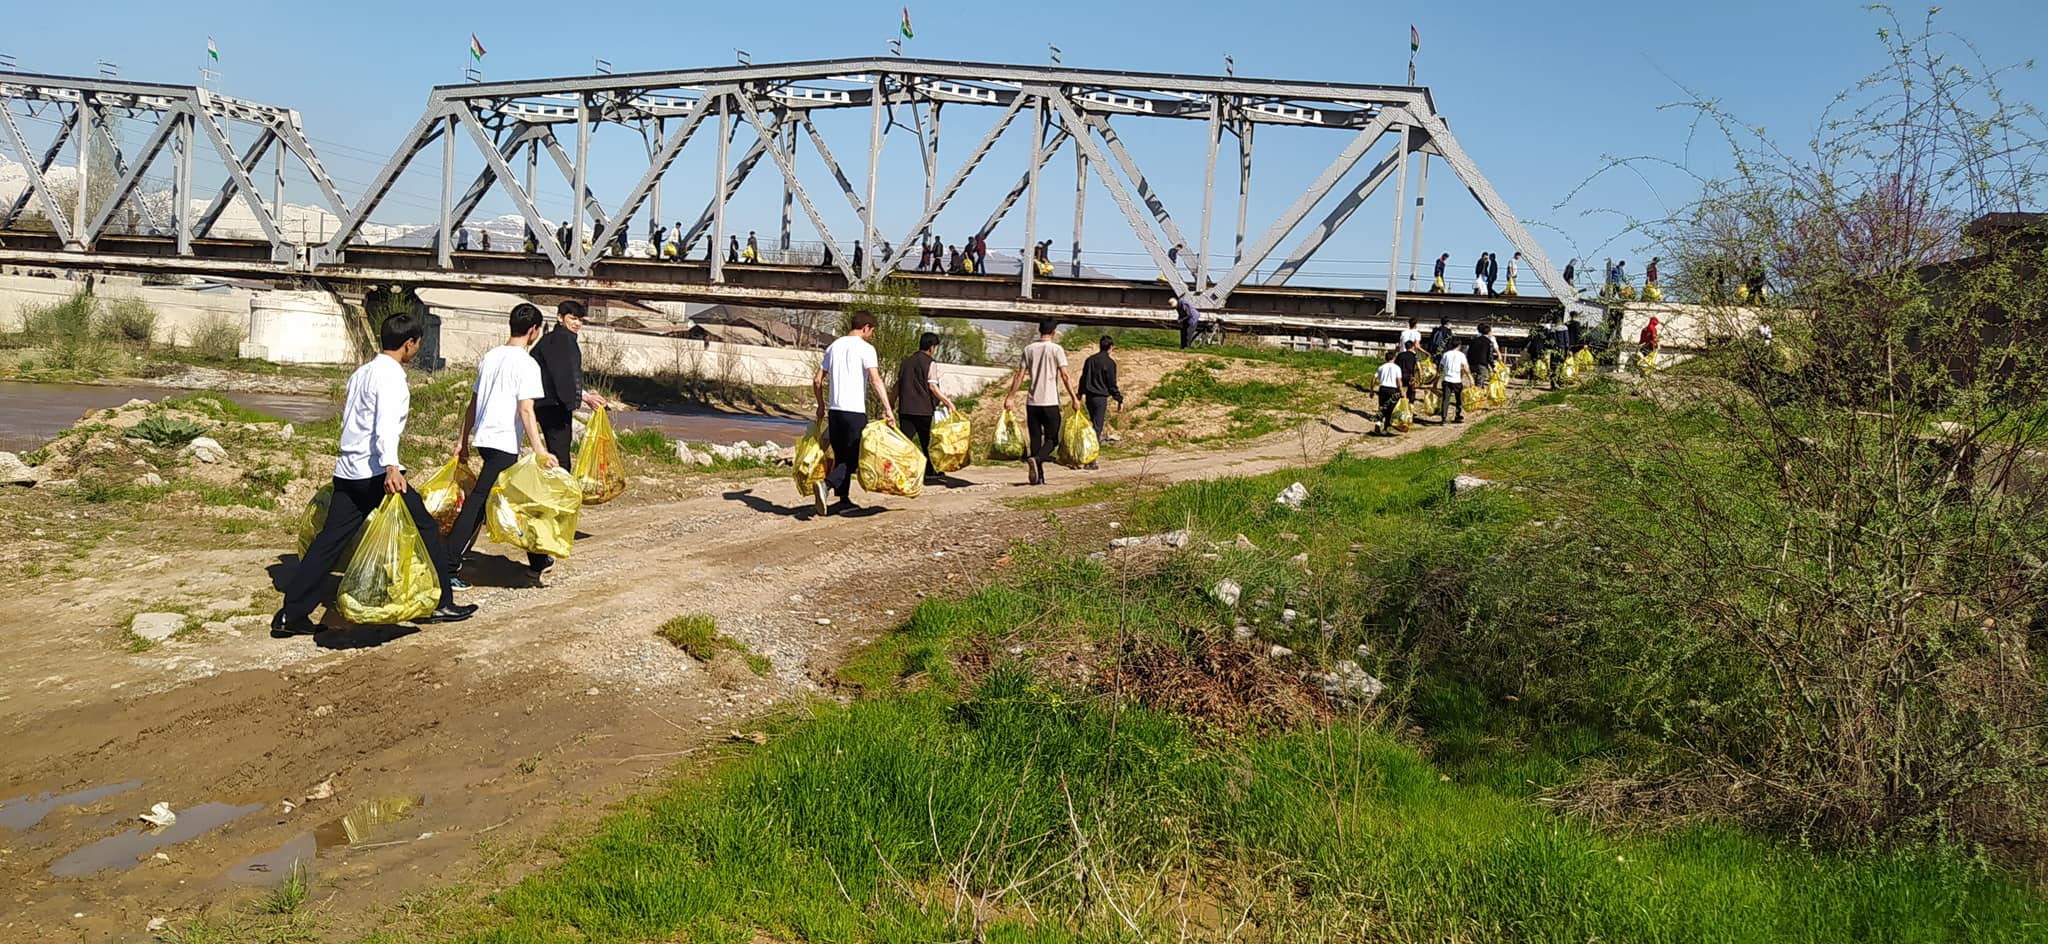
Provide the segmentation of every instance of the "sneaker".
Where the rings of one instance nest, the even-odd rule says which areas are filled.
[[[458,576],[449,578],[449,585],[452,591],[465,591],[473,589],[472,585],[468,583]]]
[[[271,637],[276,638],[285,638],[304,635],[311,635],[323,628],[306,617],[291,618],[286,615],[282,609],[274,614],[271,624]]]
[[[826,486],[822,481],[813,485],[814,513],[821,517],[829,515]]]
[[[836,501],[829,506],[827,510],[827,514],[836,515],[860,509],[860,507],[848,498],[843,498]]]
[[[540,557],[530,557],[528,567],[533,574],[538,575],[554,565],[554,558],[542,556]]]
[[[1043,473],[1039,461],[1034,458],[1027,458],[1027,483],[1034,486],[1042,484]]]
[[[469,619],[479,608],[474,604],[452,604],[445,606],[438,607],[430,614],[413,622],[420,624],[431,624],[457,622]]]
[[[1098,471],[1100,466],[1095,462],[1090,462],[1081,467],[1085,470],[1092,471]]]

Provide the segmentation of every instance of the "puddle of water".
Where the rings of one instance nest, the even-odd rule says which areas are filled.
[[[0,828],[18,832],[25,831],[35,826],[56,809],[69,805],[84,805],[141,786],[142,780],[89,788],[60,795],[44,793],[34,797],[24,796],[0,802]]]
[[[170,826],[160,829],[138,829],[105,839],[70,853],[51,867],[52,874],[61,877],[82,876],[105,870],[121,870],[133,867],[154,850],[193,839],[262,808],[262,804],[243,806],[219,803],[209,803],[177,811],[177,821]]]
[[[319,854],[331,849],[369,844],[394,835],[386,828],[410,817],[426,801],[417,796],[394,796],[372,799],[358,804],[347,813],[294,837],[278,848],[262,853],[232,867],[225,876],[232,881],[250,883],[280,883],[297,868],[309,868]]]

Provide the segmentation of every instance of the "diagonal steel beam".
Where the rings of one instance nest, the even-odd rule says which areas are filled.
[[[225,181],[196,224],[195,236],[202,238],[210,235],[212,229],[231,202],[236,192],[236,182],[231,178]],[[241,166],[253,166],[262,159],[276,139],[273,129],[265,128],[255,141],[245,150]]]
[[[1160,272],[1177,295],[1187,295],[1189,288],[1186,280],[1168,256],[1166,247],[1160,244],[1155,228],[1146,221],[1121,179],[1108,166],[1108,160],[1086,129],[1086,124],[1065,94],[1057,89],[1046,89],[1044,93],[1052,106],[1059,111],[1068,126],[1083,129],[1074,138],[1077,147],[1109,191],[1112,199],[1123,213],[1132,231],[1154,260]]]
[[[476,176],[457,201],[451,215],[451,226],[459,227],[463,225],[489,193],[496,178],[492,169],[486,165]],[[519,149],[538,137],[538,132],[535,126],[522,123],[504,133],[498,150],[502,158],[508,162],[516,155]]]
[[[1023,198],[1030,186],[1032,179],[1073,136],[1067,128],[1061,126],[1044,143],[1038,154],[1036,162],[1021,174],[1017,183],[997,205],[981,228],[974,232],[985,233],[994,231],[1019,199]]]
[[[73,242],[72,229],[44,176],[42,168],[33,163],[31,153],[10,109],[0,106],[0,123],[4,123],[8,136],[26,169],[29,188],[41,202],[47,218],[63,244],[69,246]],[[65,127],[70,127],[82,119],[83,110],[74,110]],[[84,199],[85,188],[81,179],[80,200]],[[85,135],[79,134],[82,141]]]
[[[1521,252],[1546,289],[1557,299],[1567,300],[1573,297],[1559,272],[1539,245],[1458,144],[1438,114],[1430,113],[1413,120],[1428,135],[1428,142],[1468,189],[1516,251]],[[1567,306],[1575,311],[1585,306],[1568,302]]]
[[[1361,159],[1388,129],[1396,117],[1405,114],[1402,109],[1385,109],[1365,128],[1352,138],[1338,155],[1266,232],[1202,298],[1209,307],[1221,307],[1228,297],[1273,251],[1279,244]]]
[[[1009,106],[964,162],[959,167],[944,189],[934,197],[928,196],[927,205],[917,221],[901,240],[893,257],[883,261],[877,275],[885,277],[897,270],[923,240],[926,230],[954,197],[967,179],[984,159],[1021,110],[1026,97],[1020,95],[1013,98]]]
[[[277,133],[282,144],[297,156],[311,178],[329,202],[329,210],[338,214],[346,208],[347,204],[330,176],[304,136],[302,131],[294,122],[279,127]]]
[[[1185,246],[1186,241],[1164,205],[1110,126],[1106,116],[1090,114],[1087,119],[1091,128],[1100,135],[1109,152],[1135,186],[1139,198],[1143,201],[1167,236],[1173,243]]]
[[[767,151],[767,138],[758,138],[752,146],[732,168],[731,173],[726,177],[724,200],[729,202]],[[679,256],[712,226],[716,200],[715,196],[713,201],[707,201],[704,211],[688,231],[686,239],[680,243]],[[712,246],[711,255],[716,256],[722,251],[722,247]]]
[[[701,98],[684,123],[662,145],[658,152],[652,155],[648,168],[621,205],[619,214],[603,227],[600,238],[593,243],[593,256],[583,261],[583,274],[587,274],[594,263],[597,250],[616,237],[618,227],[624,226],[672,165],[684,147],[701,125],[708,111],[707,102],[732,90],[722,89]],[[658,259],[660,249],[657,245],[655,249]]]
[[[861,278],[851,267],[849,257],[843,252],[797,177],[794,166],[783,149],[775,145],[776,132],[769,129],[762,119],[759,111],[747,95],[733,95],[730,99],[737,104],[747,122],[752,125],[760,140],[766,143],[766,150],[774,159],[785,180],[826,245],[834,251],[833,265],[844,274],[849,285],[858,284]]]
[[[59,125],[57,132],[39,164],[32,165],[37,173],[47,173],[53,165],[72,132],[74,121],[68,120]],[[0,229],[10,228],[29,201],[39,195],[40,191],[33,187],[24,187],[16,196],[5,212],[0,214]],[[25,165],[30,161],[29,154],[23,153],[22,157]],[[18,147],[22,142],[17,131],[14,139]],[[6,110],[1,105],[0,110]]]
[[[133,192],[145,171],[165,145],[178,121],[176,112],[160,112],[159,122],[132,164],[124,168],[107,203],[98,211],[89,224],[83,241],[88,245],[93,244],[121,205]]]
[[[339,229],[316,257],[322,261],[336,261],[347,243],[354,238],[414,158],[444,131],[445,106],[435,101],[402,141],[406,142],[377,175],[358,202],[344,213]]]
[[[112,202],[105,216],[110,219],[112,212],[129,196],[134,184],[128,182],[130,167],[127,157],[120,148],[106,114],[102,110],[91,123],[97,137],[113,158],[119,186],[111,198]],[[98,208],[88,207],[87,211],[95,214],[86,232],[90,236],[85,240],[89,246],[103,232],[106,220],[97,212]],[[172,111],[162,110],[156,112],[160,124],[153,134],[166,135]],[[153,224],[159,222],[156,214],[146,201],[140,207],[141,214]],[[161,141],[155,141],[149,155],[154,156],[154,146],[160,146]],[[145,158],[143,163],[147,165],[149,158]]]
[[[577,164],[567,153],[550,127],[543,126],[539,139],[551,156],[573,190],[577,182]],[[607,220],[600,200],[586,184],[582,190],[586,209],[591,215],[593,224],[602,225]]]
[[[1287,258],[1262,284],[1272,286],[1283,285],[1304,266],[1313,255],[1396,170],[1398,152],[1381,160],[1357,187],[1334,207],[1319,224],[1304,236]]]
[[[498,151],[497,147],[470,108],[458,102],[447,108],[470,133],[476,145],[526,221],[530,231],[540,237],[536,241],[542,252],[550,258],[558,275],[574,275],[570,261],[550,235],[551,229],[539,213],[527,191],[519,183],[518,178]],[[423,121],[440,121],[446,117],[431,110]]]
[[[814,126],[808,114],[799,113],[799,121],[816,148],[821,159],[834,176],[864,230],[868,223],[868,209],[854,189],[852,183],[830,151],[823,137]]]
[[[258,190],[243,165],[236,162],[236,156],[217,120],[210,110],[202,109],[195,119],[207,136],[229,173],[233,186],[239,190],[244,201],[275,252],[284,242],[270,211],[264,204]],[[201,92],[201,102],[206,102],[206,93]]]

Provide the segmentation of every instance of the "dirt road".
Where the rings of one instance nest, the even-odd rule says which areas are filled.
[[[978,579],[1015,539],[1047,532],[1047,512],[1014,510],[1006,499],[1140,477],[1156,483],[1250,473],[1322,458],[1347,445],[1357,454],[1390,453],[1450,440],[1465,427],[1424,427],[1395,441],[1361,437],[1368,420],[1347,409],[1332,419],[1231,449],[1196,450],[1107,463],[1100,473],[1056,471],[1049,487],[1029,489],[1017,464],[964,470],[967,487],[929,490],[917,500],[879,498],[861,515],[813,520],[783,475],[704,485],[698,494],[653,500],[651,488],[585,511],[576,553],[533,589],[518,565],[494,556],[470,568],[478,619],[396,636],[339,628],[309,639],[271,640],[259,616],[178,637],[139,654],[121,651],[119,621],[160,597],[216,601],[219,614],[250,609],[252,588],[269,588],[291,560],[247,549],[153,552],[146,537],[110,542],[67,574],[20,582],[0,620],[0,941],[148,941],[147,923],[246,895],[246,886],[279,882],[295,857],[311,856],[314,904],[342,927],[369,919],[411,892],[465,875],[514,876],[543,862],[543,838],[595,818],[607,804],[777,706],[827,692],[832,671],[851,651],[901,621],[926,589]],[[757,677],[735,657],[701,665],[652,634],[662,621],[684,613],[712,613],[721,629],[773,661],[769,677]],[[188,815],[162,834],[135,833],[137,815],[160,801]],[[97,789],[79,802],[36,803],[39,794]],[[1093,520],[1083,507],[1058,514],[1079,523]]]

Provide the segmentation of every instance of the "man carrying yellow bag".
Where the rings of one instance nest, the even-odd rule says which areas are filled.
[[[833,461],[823,480],[813,487],[812,496],[816,512],[820,517],[857,508],[850,498],[851,481],[859,464],[867,422],[866,385],[871,385],[880,402],[885,421],[893,425],[896,418],[878,368],[878,355],[870,341],[876,331],[877,319],[871,312],[855,312],[850,319],[848,333],[829,344],[814,382],[818,420],[825,422]],[[837,501],[827,507],[826,492],[836,493]]]
[[[283,604],[272,619],[272,636],[279,637],[315,633],[320,627],[309,619],[325,579],[373,510],[394,500],[403,505],[418,535],[437,528],[418,494],[409,487],[397,453],[410,408],[410,392],[403,367],[418,351],[422,332],[419,321],[407,313],[389,316],[380,327],[380,354],[349,377],[329,509],[319,532],[312,540],[285,589]],[[423,623],[460,621],[474,614],[476,606],[455,604],[438,541],[424,541],[424,552],[437,579],[435,605],[422,616],[408,608],[405,615]]]
[[[508,340],[486,353],[479,364],[476,383],[463,417],[457,459],[465,459],[472,444],[484,460],[475,485],[470,491],[448,539],[443,563],[452,584],[459,590],[469,587],[457,576],[463,560],[475,542],[489,499],[500,478],[519,458],[523,430],[526,448],[534,451],[542,468],[557,469],[559,460],[546,449],[533,404],[544,393],[541,370],[528,351],[539,337],[543,313],[530,303],[515,305],[508,318]],[[535,577],[554,563],[547,554],[530,552],[528,566]]]

